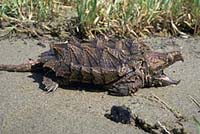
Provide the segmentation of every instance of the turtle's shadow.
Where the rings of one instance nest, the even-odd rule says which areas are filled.
[[[64,86],[58,86],[65,90],[76,90],[90,92],[103,92],[107,91],[103,88],[104,87],[100,85],[86,84],[79,83],[76,83],[72,84]],[[34,79],[34,83],[35,82],[39,84],[39,88],[44,91],[46,91],[45,89],[45,85],[42,83],[43,79],[44,73],[33,73],[27,77]]]

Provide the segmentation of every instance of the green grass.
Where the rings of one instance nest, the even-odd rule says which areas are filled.
[[[200,121],[198,120],[194,117],[193,118],[196,124],[198,130],[198,134],[200,134]]]
[[[181,35],[185,36],[187,34],[196,35],[200,35],[200,0],[2,0],[0,7],[0,19],[3,20],[19,22],[34,22],[47,21],[59,15],[60,11],[60,7],[65,6],[70,6],[73,8],[77,9],[78,18],[81,30],[86,36],[94,37],[97,34],[102,34],[104,35],[109,34],[118,36],[123,37],[128,37],[132,38],[139,37],[143,37],[154,34],[163,35]]]
[[[200,0],[133,0],[117,0],[113,1],[101,0],[98,1],[94,0],[82,0],[81,2],[78,0],[78,15],[82,26],[89,35],[92,33],[104,33],[111,32],[111,34],[116,34],[120,36],[137,37],[141,37],[155,33],[164,34],[164,35],[169,34],[176,35],[194,34],[199,34],[200,30],[200,24],[199,20],[200,16]]]
[[[21,21],[25,22],[30,21],[42,21],[49,18],[52,14],[51,9],[52,11],[52,0],[15,0],[3,0],[1,5],[0,6],[0,17],[3,19],[17,21]]]

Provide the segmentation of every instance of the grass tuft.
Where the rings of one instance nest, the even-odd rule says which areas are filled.
[[[200,34],[200,29],[199,25],[200,25],[199,19],[200,13],[200,0],[195,0],[191,1],[185,0],[136,0],[101,0],[98,1],[94,0],[77,0],[77,9],[80,22],[82,26],[88,35],[90,35],[93,33],[102,33],[106,34],[107,33],[114,34],[119,36],[138,37],[149,35],[156,33],[163,35],[169,34],[173,35]]]
[[[51,9],[52,11],[52,0],[15,0],[3,0],[0,6],[0,17],[7,20],[21,21],[25,22],[30,21],[37,21],[35,20],[43,21],[49,18],[52,14]]]

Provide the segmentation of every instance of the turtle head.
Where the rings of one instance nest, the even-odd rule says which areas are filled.
[[[178,61],[184,61],[182,54],[181,55],[180,51],[173,51],[171,52],[166,53],[154,52],[150,52],[145,55],[145,59],[147,60],[147,64],[149,65],[150,70],[154,72],[154,71],[158,72],[164,69]]]
[[[148,71],[147,75],[145,77],[146,84],[145,85],[149,87],[156,86],[154,87],[161,86],[167,86],[173,84],[177,84],[181,81],[179,80],[174,80],[166,75],[163,70],[169,66],[173,64],[178,61],[184,61],[182,54],[181,55],[180,51],[171,51],[173,52],[164,53],[154,52],[150,52],[147,54],[146,55],[146,59]]]

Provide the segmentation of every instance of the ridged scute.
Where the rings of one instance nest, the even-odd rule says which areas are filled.
[[[54,58],[52,58],[46,62],[45,62],[44,66],[53,70],[56,74],[56,75],[64,78],[71,82],[91,83],[96,84],[109,84],[115,82],[128,73],[135,70],[135,66],[143,59],[141,57],[143,52],[140,49],[144,50],[144,46],[140,46],[139,44],[134,43],[130,40],[117,40],[111,39],[107,40],[103,39],[98,39],[91,41],[84,41],[80,42],[72,39],[67,42],[69,43],[52,44],[49,53],[47,51],[47,55],[53,55]],[[41,55],[41,59],[44,59],[49,56]],[[146,45],[145,48],[148,52],[149,49]],[[129,66],[129,62],[131,62],[131,66]]]

